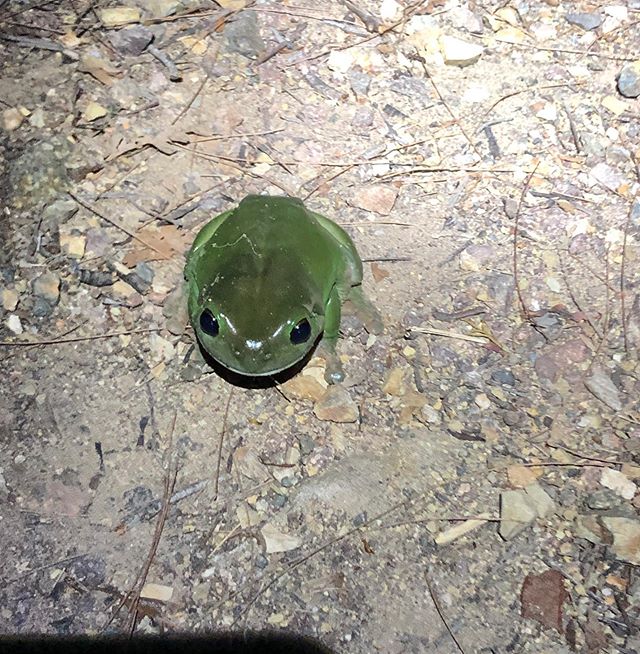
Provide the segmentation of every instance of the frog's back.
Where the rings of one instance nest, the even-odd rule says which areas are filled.
[[[261,196],[247,196],[216,230],[213,236],[203,248],[212,257],[222,264],[226,262],[238,273],[258,279],[273,278],[274,271],[279,270],[290,275],[315,273],[320,268],[330,276],[339,272],[332,270],[342,262],[339,245],[311,212],[307,211],[301,200],[284,197]]]

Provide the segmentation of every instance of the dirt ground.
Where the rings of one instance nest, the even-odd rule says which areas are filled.
[[[151,634],[270,630],[304,634],[338,653],[640,652],[640,385],[638,355],[640,344],[640,63],[640,1],[622,3],[387,1],[272,2],[151,0],[42,2],[0,1],[0,242],[0,552],[0,633]],[[176,327],[170,294],[182,281],[185,252],[203,224],[250,193],[291,194],[347,228],[365,262],[365,290],[384,316],[385,334],[370,336],[355,317],[345,316],[338,347],[348,376],[342,385],[326,387],[321,357],[280,386],[248,387],[193,365],[193,332]]]

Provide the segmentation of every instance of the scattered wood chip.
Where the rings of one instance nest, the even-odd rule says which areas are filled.
[[[483,525],[487,523],[491,516],[487,513],[483,513],[476,518],[467,520],[456,525],[442,532],[435,537],[435,543],[438,545],[444,545],[452,542]]]
[[[155,600],[163,602],[168,602],[171,600],[173,593],[173,587],[154,583],[146,583],[143,587],[140,593],[140,598]]]

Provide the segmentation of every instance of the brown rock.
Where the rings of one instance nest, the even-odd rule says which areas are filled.
[[[523,617],[535,620],[544,626],[562,632],[562,606],[568,596],[564,587],[562,574],[555,570],[548,570],[540,575],[528,574],[524,581],[521,593],[521,613]]]
[[[590,353],[586,344],[581,339],[573,339],[570,341],[549,347],[546,351],[537,358],[535,364],[535,369],[537,374],[540,379],[552,382],[556,382],[561,377],[565,377],[569,382],[571,377],[579,377],[580,372],[575,365],[586,360]]]
[[[286,396],[302,400],[310,400],[316,402],[320,401],[325,393],[325,389],[315,378],[308,375],[301,374],[296,376],[284,383],[281,387]]]
[[[345,388],[339,385],[335,385],[327,388],[322,398],[314,405],[314,413],[318,419],[340,423],[348,423],[355,422],[359,416],[359,409]]]

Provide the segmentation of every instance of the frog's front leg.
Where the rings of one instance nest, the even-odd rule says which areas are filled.
[[[345,377],[341,361],[336,351],[336,346],[339,333],[341,314],[341,300],[337,287],[333,286],[329,298],[325,307],[324,332],[319,348],[326,359],[325,381],[330,384],[338,383],[343,381]]]

